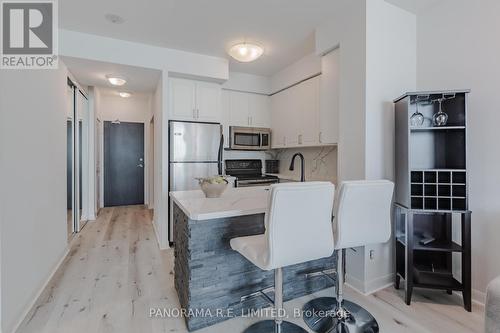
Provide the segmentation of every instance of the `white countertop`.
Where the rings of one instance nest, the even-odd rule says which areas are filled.
[[[246,188],[229,188],[224,192],[220,198],[206,198],[201,190],[181,191],[173,191],[169,193],[170,197],[184,212],[191,220],[205,220],[219,218],[265,213],[268,206],[269,187],[248,187]]]

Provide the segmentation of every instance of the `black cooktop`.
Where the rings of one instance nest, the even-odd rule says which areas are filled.
[[[259,159],[229,159],[225,161],[225,169],[226,175],[228,175],[236,177],[240,180],[268,179],[276,179],[279,177],[262,174],[262,161]]]

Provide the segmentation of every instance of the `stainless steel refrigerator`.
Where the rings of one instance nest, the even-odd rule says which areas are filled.
[[[201,177],[207,177],[222,174],[222,159],[223,145],[222,126],[217,123],[205,123],[174,121],[170,121],[169,126],[169,191],[178,191],[200,189],[196,178]],[[170,200],[169,239],[170,242],[174,242],[173,235],[172,212],[172,204]]]

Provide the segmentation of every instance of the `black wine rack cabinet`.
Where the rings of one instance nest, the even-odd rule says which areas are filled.
[[[467,102],[468,90],[461,91],[440,91],[407,93],[395,100],[395,158],[396,162],[395,215],[395,287],[399,290],[401,279],[405,279],[405,302],[410,305],[413,288],[423,288],[443,290],[450,294],[454,291],[462,292],[465,310],[471,311],[471,212],[468,206],[467,133]],[[433,122],[433,115],[439,111],[438,99],[442,99],[442,109],[448,116],[447,124],[437,127]],[[412,124],[412,118],[418,112],[423,116],[424,124]]]

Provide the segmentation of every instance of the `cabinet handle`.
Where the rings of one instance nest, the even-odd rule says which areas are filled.
[[[286,143],[286,138],[287,137],[283,136],[283,144],[285,147]]]
[[[197,109],[197,120],[199,117],[199,109]]]
[[[250,125],[251,125],[251,120],[250,116],[247,116],[247,124]]]
[[[196,119],[196,109],[193,109],[193,118]]]
[[[322,143],[322,133],[320,130],[319,135],[319,143]]]
[[[302,134],[299,134],[298,137],[298,143],[301,144],[302,144]]]

